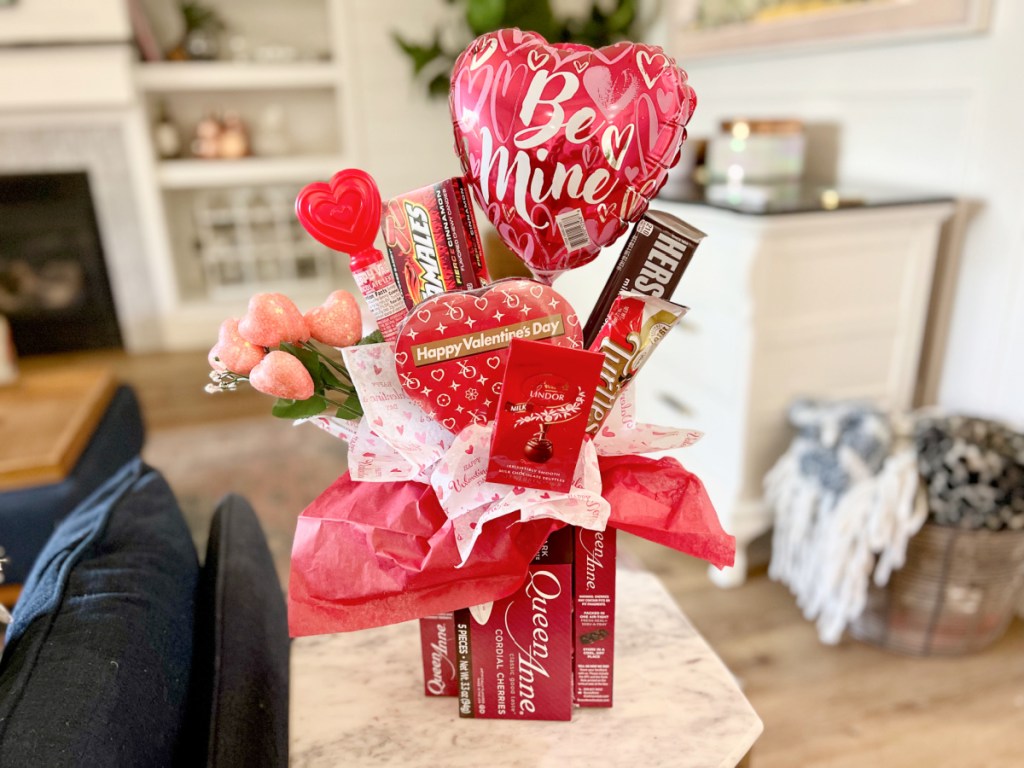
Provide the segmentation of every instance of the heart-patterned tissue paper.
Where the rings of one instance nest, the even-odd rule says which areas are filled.
[[[490,422],[496,412],[510,343],[513,338],[531,339],[569,348],[582,348],[581,325],[569,302],[549,286],[528,279],[510,278],[474,291],[440,294],[424,301],[408,316],[400,330],[395,355],[401,385],[409,397],[445,429],[456,434],[469,424]]]

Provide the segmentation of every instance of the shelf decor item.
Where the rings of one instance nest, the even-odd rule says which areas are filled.
[[[614,654],[614,531],[623,530],[724,567],[733,564],[735,540],[722,530],[702,482],[675,460],[642,455],[688,447],[702,437],[691,429],[643,424],[636,418],[633,382],[686,309],[669,301],[662,286],[687,267],[678,240],[696,230],[667,215],[654,220],[642,213],[677,154],[695,100],[682,71],[660,48],[624,43],[596,50],[580,46],[550,46],[535,33],[506,28],[472,42],[453,75],[451,113],[467,178],[442,181],[383,202],[369,173],[349,168],[303,188],[296,201],[296,215],[314,240],[352,257],[352,272],[384,266],[357,281],[381,328],[367,338],[333,332],[355,326],[351,297],[337,296],[304,314],[282,294],[255,295],[245,316],[226,320],[211,355],[213,391],[230,390],[245,382],[277,398],[272,413],[311,424],[348,442],[348,470],[307,507],[297,522],[289,583],[289,626],[293,637],[351,631],[425,618],[423,648],[427,695],[458,694],[453,717],[570,720],[574,707],[611,707]],[[576,308],[550,283],[554,274],[579,266],[635,221],[635,254],[593,299],[602,314],[594,341],[586,346]],[[467,189],[493,218],[502,207],[500,235],[543,280],[521,277],[489,280]],[[489,141],[519,135],[501,150],[507,189],[489,188],[491,173],[480,166]],[[516,49],[523,88],[506,89],[497,84]],[[563,85],[556,109],[534,110],[552,79]],[[371,246],[379,226],[389,247],[387,260]],[[524,218],[543,234],[530,240]],[[622,277],[631,279],[637,290],[622,292]],[[459,670],[458,680],[443,678],[445,669]],[[473,105],[493,104],[487,115]]]
[[[197,0],[184,0],[179,7],[185,26],[183,37],[180,43],[168,53],[168,59],[176,61],[209,61],[219,58],[221,37],[226,27],[221,15],[215,10]]]

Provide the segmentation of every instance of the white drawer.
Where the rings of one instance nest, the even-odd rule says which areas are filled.
[[[663,382],[661,386],[640,389],[638,395],[638,416],[641,421],[664,426],[692,428],[704,432],[704,437],[693,446],[666,453],[675,457],[688,469],[702,477],[713,476],[729,482],[732,486],[738,485],[742,459],[742,422],[739,410],[726,408],[713,399],[703,395],[697,390],[681,386],[673,388]]]
[[[751,338],[745,323],[716,311],[688,313],[676,328],[665,338],[648,363],[654,370],[650,378],[656,379],[655,384],[688,394],[697,389],[702,400],[705,395],[718,401],[723,407],[742,408],[745,397]]]

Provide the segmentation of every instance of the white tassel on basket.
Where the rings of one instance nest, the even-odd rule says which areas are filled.
[[[838,643],[847,625],[864,611],[870,580],[883,587],[892,573],[904,564],[908,540],[919,530],[927,517],[927,502],[918,489],[916,454],[906,437],[899,439],[877,473],[871,475],[870,466],[840,444],[835,453],[849,476],[845,490],[837,494],[801,470],[801,458],[814,447],[808,438],[798,438],[765,478],[765,499],[775,510],[776,518],[769,576],[786,584],[795,595],[805,617],[815,621],[821,641],[828,644]],[[824,431],[822,438],[835,446],[835,436]]]

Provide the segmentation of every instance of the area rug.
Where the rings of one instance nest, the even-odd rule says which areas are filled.
[[[251,503],[266,535],[282,584],[286,584],[291,545],[297,518],[305,507],[346,469],[346,444],[311,426],[292,426],[291,422],[263,417],[156,431],[148,435],[143,455],[146,461],[164,474],[178,499],[200,553],[204,553],[210,522],[219,499],[230,492],[241,494]]]

